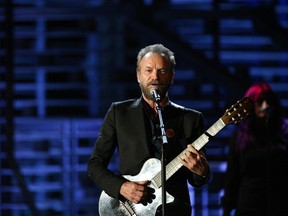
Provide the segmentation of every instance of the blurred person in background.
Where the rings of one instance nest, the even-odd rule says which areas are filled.
[[[230,145],[227,160],[227,168],[225,176],[224,195],[222,198],[223,216],[228,216],[232,215],[239,216],[288,216],[288,121],[281,114],[281,105],[277,96],[268,84],[264,83],[258,83],[250,86],[244,95],[254,100],[255,104],[255,112],[248,118],[240,122]]]

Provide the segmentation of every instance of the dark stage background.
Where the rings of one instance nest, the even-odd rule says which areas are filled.
[[[88,216],[97,215],[97,205],[100,192],[87,176],[86,165],[96,139],[103,117],[112,101],[138,97],[140,93],[135,74],[136,56],[140,48],[152,43],[162,43],[175,52],[177,64],[174,84],[170,93],[170,98],[177,103],[202,111],[205,117],[207,129],[223,115],[224,111],[242,97],[247,86],[254,82],[267,81],[279,95],[287,116],[288,106],[288,1],[250,0],[178,0],[168,1],[94,0],[0,0],[0,103],[1,145],[0,160],[1,164],[0,179],[0,216]],[[219,204],[222,192],[223,180],[228,142],[235,125],[228,125],[207,144],[207,151],[213,174],[209,183],[200,189],[190,189],[195,216],[219,216],[221,211]],[[117,169],[116,156],[110,168]]]

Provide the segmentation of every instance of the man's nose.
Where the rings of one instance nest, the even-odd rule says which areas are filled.
[[[158,80],[159,76],[159,74],[157,70],[153,70],[151,74],[152,81],[153,80]]]

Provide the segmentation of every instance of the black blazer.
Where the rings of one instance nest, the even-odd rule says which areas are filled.
[[[151,148],[151,141],[147,140],[145,124],[145,113],[142,102],[142,98],[112,103],[106,115],[92,154],[88,164],[88,174],[95,183],[110,196],[118,199],[120,188],[125,181],[120,175],[137,175],[140,171],[145,161],[151,157],[150,146]],[[163,110],[163,118],[166,131],[169,131],[166,153],[167,162],[171,161],[191,143],[203,133],[204,126],[203,117],[201,113],[195,110],[185,108],[170,101]],[[176,198],[178,197],[185,202],[190,203],[187,185],[187,180],[195,187],[205,184],[208,179],[203,179],[190,172],[186,167],[182,167],[167,181],[167,191]],[[116,147],[119,155],[119,175],[107,169],[111,158]]]

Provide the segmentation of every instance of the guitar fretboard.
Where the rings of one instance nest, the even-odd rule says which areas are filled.
[[[221,120],[223,119],[220,118],[204,133],[194,141],[191,145],[197,150],[199,150],[209,141],[210,137],[214,136],[222,129],[227,125]],[[175,158],[166,166],[166,181],[178,170],[184,165],[179,161],[183,158],[183,157],[187,149],[185,149]],[[159,188],[162,186],[161,176],[161,172],[160,172],[155,175],[155,177],[151,180],[156,187]]]

